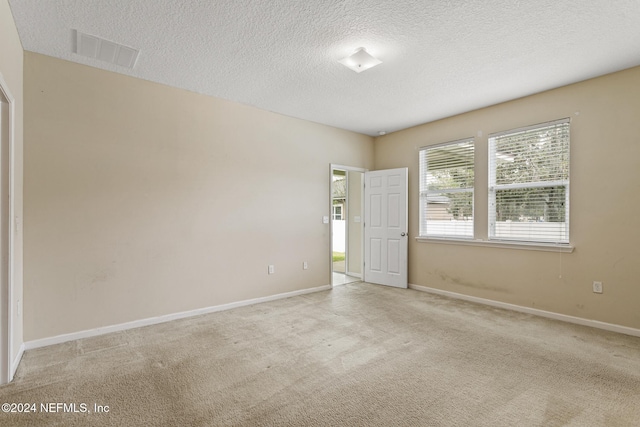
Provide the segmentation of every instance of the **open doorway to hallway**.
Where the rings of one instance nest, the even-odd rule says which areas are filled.
[[[332,285],[339,285],[362,280],[363,240],[362,228],[363,208],[363,182],[364,170],[350,167],[332,165],[331,172],[331,211],[332,237],[331,241],[332,273]]]

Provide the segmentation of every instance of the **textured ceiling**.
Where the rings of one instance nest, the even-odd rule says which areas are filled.
[[[447,0],[437,1],[325,0],[321,1],[283,0],[9,0],[24,49],[250,105],[287,115],[371,135],[397,130],[638,65],[640,65],[640,0]],[[72,54],[72,28],[141,50],[133,70]],[[360,46],[384,62],[358,75],[337,62]]]

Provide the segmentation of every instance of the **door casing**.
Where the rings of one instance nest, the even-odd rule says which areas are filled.
[[[0,329],[0,385],[12,381],[17,366],[13,366],[13,339],[14,313],[13,309],[14,303],[13,265],[14,255],[13,247],[15,223],[14,200],[14,120],[15,102],[1,73],[0,76],[0,199]]]

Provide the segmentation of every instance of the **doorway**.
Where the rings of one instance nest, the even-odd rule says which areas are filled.
[[[335,286],[360,281],[402,288],[408,288],[408,171],[407,167],[369,172],[363,169],[332,164],[330,170],[330,208],[331,216],[330,227],[331,285]]]
[[[331,165],[331,259],[332,285],[337,286],[362,280],[363,248],[363,201],[364,169],[345,166]]]

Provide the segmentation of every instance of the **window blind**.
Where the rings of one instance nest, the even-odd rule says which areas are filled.
[[[474,184],[474,144],[473,137],[434,146],[424,147],[420,150],[420,236],[469,238],[473,238],[473,206]]]
[[[570,125],[569,118],[557,121],[489,135],[489,239],[498,239],[534,242],[569,243],[569,169]]]

